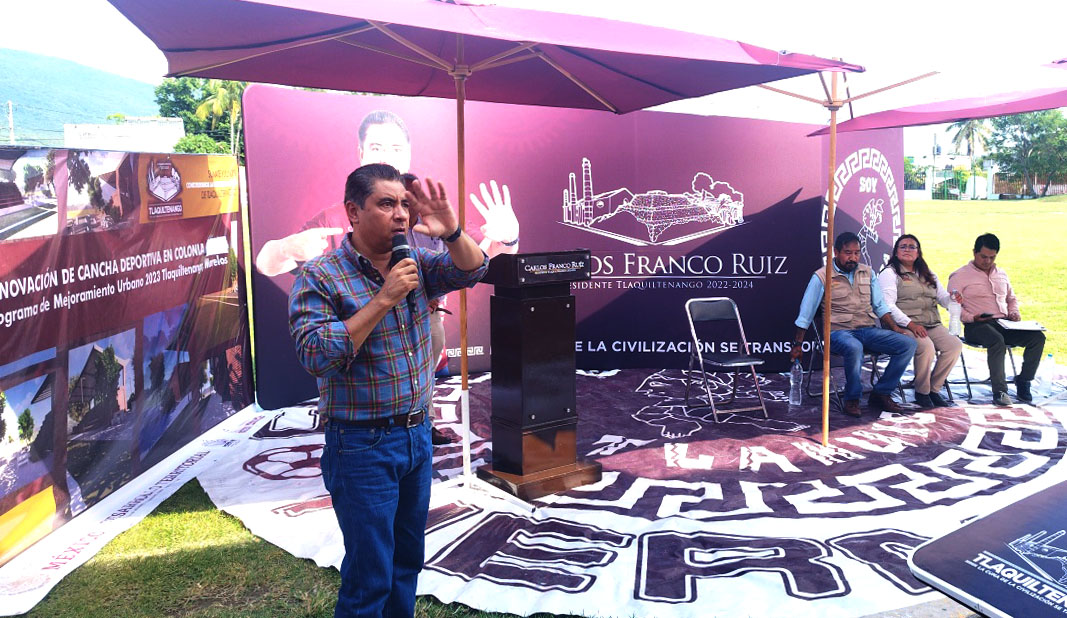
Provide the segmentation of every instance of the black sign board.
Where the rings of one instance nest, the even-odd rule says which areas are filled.
[[[910,567],[916,577],[984,615],[1008,617],[1067,616],[1067,521],[1063,507],[1067,502],[1067,482],[1061,482],[920,546],[910,559]]]
[[[482,282],[504,287],[524,287],[565,282],[589,280],[591,276],[591,256],[589,250],[580,249],[576,250],[534,253],[510,254],[501,254],[491,259],[488,273]]]

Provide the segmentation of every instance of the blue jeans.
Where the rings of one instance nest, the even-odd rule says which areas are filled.
[[[844,399],[849,400],[858,400],[862,394],[861,371],[864,349],[890,356],[889,364],[873,388],[874,393],[888,396],[896,388],[903,373],[913,358],[917,344],[915,339],[889,330],[876,327],[866,327],[852,330],[839,330],[831,332],[830,341],[831,352],[843,357],[846,380]]]
[[[429,421],[415,427],[357,428],[327,422],[321,464],[324,483],[332,498],[333,506],[344,539],[345,555],[340,569],[341,581],[335,617],[410,617],[414,615],[417,577],[424,563],[424,540],[430,494],[432,459]]]

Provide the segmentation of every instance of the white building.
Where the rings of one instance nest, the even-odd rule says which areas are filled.
[[[64,147],[74,149],[167,153],[174,152],[174,146],[185,134],[183,121],[179,118],[145,117],[126,117],[121,122],[113,124],[64,124]]]

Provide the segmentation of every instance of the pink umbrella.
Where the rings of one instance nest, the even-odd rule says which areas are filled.
[[[466,6],[426,0],[186,0],[179,5],[163,0],[110,0],[167,55],[171,76],[185,75],[390,94],[454,98],[457,81],[465,84],[465,97],[472,100],[608,110],[623,113],[667,102],[825,70],[859,70],[863,67],[799,54],[786,54],[730,40],[603,19],[493,6]]]
[[[865,115],[837,124],[837,130],[843,132],[947,123],[970,119],[984,118],[1067,107],[1067,88],[1057,87],[971,98],[950,100],[905,107]],[[810,135],[823,135],[829,133],[828,126]]]
[[[464,99],[484,101],[594,109],[623,113],[664,103],[821,71],[863,71],[861,66],[799,54],[783,53],[730,40],[612,20],[495,6],[474,6],[430,0],[200,0],[108,0],[165,52],[172,76],[194,76],[390,94],[453,98],[457,99],[458,207],[461,226],[465,222],[464,135]],[[466,294],[460,293],[460,335],[463,418],[467,421],[467,363]],[[469,473],[469,453],[465,451],[465,472]]]

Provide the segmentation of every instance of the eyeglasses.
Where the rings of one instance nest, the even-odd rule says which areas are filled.
[[[918,246],[914,244],[901,244],[897,246],[899,250],[903,250],[908,251],[917,250]]]

